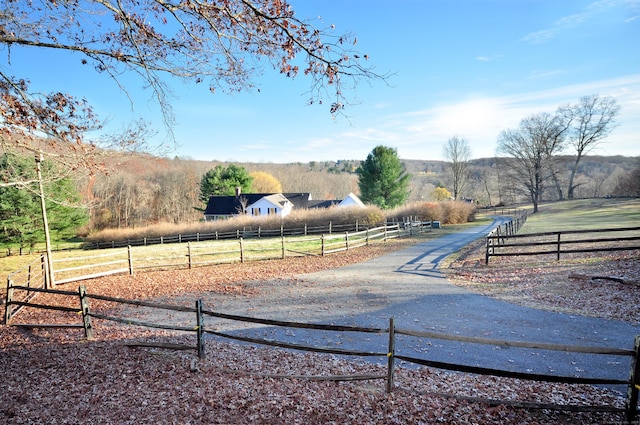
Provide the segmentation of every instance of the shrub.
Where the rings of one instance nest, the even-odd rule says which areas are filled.
[[[443,222],[447,224],[459,224],[468,222],[474,220],[475,210],[475,206],[471,203],[460,201],[447,201],[440,203],[444,215]]]
[[[397,221],[401,222],[410,217],[411,218],[423,221],[439,221],[445,224],[459,224],[474,220],[475,209],[474,205],[466,202],[458,201],[446,201],[442,202],[417,202],[411,203],[387,212],[387,221]]]

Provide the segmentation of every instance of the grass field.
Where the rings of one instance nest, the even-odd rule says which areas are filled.
[[[606,199],[593,199],[575,200],[541,204],[538,213],[529,215],[521,233],[532,233],[574,230],[590,230],[611,228],[640,227],[640,199]]]

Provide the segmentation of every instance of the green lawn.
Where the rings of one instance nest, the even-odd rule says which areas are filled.
[[[529,215],[525,224],[519,233],[532,233],[574,230],[586,230],[631,227],[640,227],[640,199],[595,199],[575,200],[541,204],[538,213]]]

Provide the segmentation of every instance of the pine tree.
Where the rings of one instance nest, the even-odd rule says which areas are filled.
[[[199,200],[206,204],[211,196],[216,195],[233,195],[237,187],[240,187],[243,192],[248,192],[251,188],[253,179],[245,168],[231,164],[226,168],[219,165],[205,173],[201,180]]]
[[[407,199],[409,195],[408,188],[411,176],[406,173],[405,167],[398,157],[396,149],[383,146],[377,146],[361,164],[357,171],[359,178],[358,184],[363,202],[373,204],[386,209],[395,207],[403,204]]]
[[[42,219],[40,198],[36,186],[37,182],[35,173],[33,159],[12,154],[5,154],[0,157],[0,177],[7,180],[17,178],[26,183],[19,185],[0,187],[0,243],[18,245],[22,247],[33,247],[36,243],[44,241],[44,232]],[[80,196],[74,182],[70,177],[60,179],[49,180],[45,178],[44,187],[51,234],[54,241],[59,241],[76,235],[77,230],[88,222],[88,212],[80,206]],[[45,163],[44,176],[55,174],[53,163]]]

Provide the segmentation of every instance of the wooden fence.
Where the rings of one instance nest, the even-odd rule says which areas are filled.
[[[517,232],[499,231],[490,233],[486,238],[486,259],[484,263],[488,264],[490,257],[547,255],[554,255],[556,260],[560,260],[561,254],[600,252],[630,250],[640,250],[640,227],[629,227],[627,228],[618,228],[587,230],[562,231],[524,234],[514,234]]]
[[[203,242],[189,242],[166,245],[142,246],[111,249],[88,255],[59,257],[53,260],[53,285],[123,273],[133,274],[137,271],[152,269],[159,270],[164,269],[189,268],[219,264],[283,258],[295,256],[308,256],[325,255],[361,247],[377,241],[383,241],[406,234],[430,230],[430,223],[403,229],[399,224],[389,225],[360,231],[315,235],[248,239],[244,238]]]
[[[88,243],[84,245],[84,249],[100,249],[119,248],[131,246],[146,246],[151,245],[193,242],[213,241],[235,239],[269,238],[289,236],[302,236],[363,231],[371,227],[356,220],[352,223],[342,224],[334,224],[330,221],[327,225],[321,226],[309,226],[305,223],[302,227],[285,227],[283,223],[279,228],[263,228],[262,226],[252,227],[245,227],[231,231],[223,232],[219,231],[184,234],[115,241]],[[400,223],[388,223],[384,225],[392,225]]]
[[[117,248],[87,255],[57,258],[53,261],[53,282],[48,281],[46,257],[42,256],[34,263],[9,275],[7,281],[7,299],[26,302],[30,300],[20,300],[9,290],[18,286],[52,288],[57,284],[63,284],[116,274],[133,274],[137,271],[154,269],[156,270],[199,267],[225,263],[241,262],[284,258],[294,256],[326,255],[353,249],[404,235],[411,235],[431,230],[432,222],[414,222],[407,226],[396,224],[350,233],[346,232],[327,235],[254,239],[222,240],[215,242],[191,243],[137,247]],[[20,306],[16,304],[13,309],[8,306],[5,310],[5,322],[20,311]],[[32,299],[38,292],[29,295]]]
[[[385,380],[387,393],[394,388],[394,372],[396,359],[420,365],[459,372],[555,383],[611,385],[626,385],[628,389],[624,410],[613,406],[588,406],[527,403],[527,407],[573,411],[603,411],[624,413],[627,422],[633,422],[638,416],[638,393],[640,389],[640,335],[635,337],[633,349],[624,349],[607,347],[577,346],[480,338],[401,329],[395,327],[393,317],[389,321],[389,327],[385,329],[349,326],[314,324],[262,319],[217,312],[205,309],[201,300],[195,301],[195,307],[177,306],[118,298],[88,293],[82,285],[77,292],[22,286],[11,286],[12,291],[41,292],[76,298],[78,307],[44,305],[7,299],[7,309],[15,306],[40,308],[79,313],[82,317],[82,324],[48,325],[14,324],[14,326],[31,327],[83,327],[86,339],[94,338],[92,319],[118,322],[123,324],[194,333],[196,337],[196,345],[144,343],[138,345],[175,349],[195,350],[200,359],[206,356],[206,334],[248,343],[311,352],[353,356],[387,358],[387,371],[385,375],[362,375],[305,377],[305,379],[321,379],[337,381],[370,380]],[[453,341],[461,343],[480,344],[502,347],[515,347],[596,355],[631,357],[631,370],[627,380],[614,377],[606,378],[596,378],[539,374],[503,370],[445,362],[396,354],[400,341],[396,335],[404,335],[420,338]],[[273,340],[234,335],[209,328],[204,321],[205,316],[269,326],[339,332],[388,334],[388,344],[375,351],[358,351],[327,347],[318,347]],[[194,324],[186,326],[169,325],[165,323],[152,323],[101,314],[90,310],[90,299],[167,310],[192,314]],[[508,401],[493,400],[476,400],[496,404],[514,404]],[[285,376],[292,379],[297,376]]]
[[[39,293],[34,290],[41,288],[49,287],[47,280],[49,275],[46,272],[47,267],[46,260],[46,256],[41,255],[37,260],[18,270],[9,275],[7,282],[6,293],[6,304],[3,319],[6,324],[15,315],[20,311],[22,307],[19,303],[29,303]],[[13,287],[17,284],[19,286],[33,289],[33,291],[28,290],[17,293],[14,293]],[[8,303],[13,300],[13,304]]]

